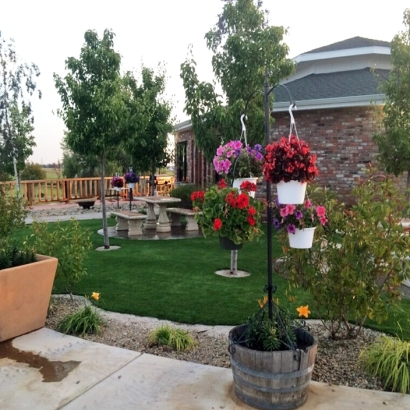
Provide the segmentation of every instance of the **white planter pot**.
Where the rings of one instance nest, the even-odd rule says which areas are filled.
[[[131,189],[135,188],[136,183],[127,183],[127,187],[130,189],[131,187]]]
[[[292,181],[286,182],[282,181],[277,184],[277,188],[278,200],[281,205],[290,204],[300,204],[304,203],[307,182],[302,183],[298,181]]]
[[[307,249],[312,247],[314,235],[314,230],[315,232],[316,227],[312,227],[310,228],[300,229],[296,229],[296,232],[293,234],[288,232],[289,244],[291,248],[303,249]]]
[[[240,194],[241,192],[240,186],[244,181],[248,181],[254,183],[255,185],[258,179],[259,178],[254,178],[248,177],[250,178],[238,178],[234,179],[233,184],[233,188],[237,188],[239,192]],[[252,191],[248,192],[250,196],[254,198],[256,192]]]

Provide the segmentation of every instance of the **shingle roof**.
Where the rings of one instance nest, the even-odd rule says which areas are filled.
[[[386,41],[377,40],[369,39],[358,36],[338,42],[325,46],[311,50],[302,54],[317,53],[322,52],[342,50],[349,49],[364,47],[370,47],[374,46],[389,47],[390,49],[390,43]]]
[[[369,68],[358,70],[347,71],[319,74],[312,74],[285,84],[289,90],[294,101],[314,100],[319,99],[344,97],[379,94],[378,87],[378,82]],[[289,102],[289,95],[283,87],[278,87],[273,92],[276,102]],[[388,77],[389,70],[376,70],[382,79]]]

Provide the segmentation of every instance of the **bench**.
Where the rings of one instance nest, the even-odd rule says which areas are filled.
[[[70,202],[72,202],[76,203],[81,207],[84,209],[89,209],[93,206],[95,205],[95,200],[96,202],[97,198],[87,198],[89,199],[84,199],[70,200]]]
[[[171,215],[171,227],[181,227],[181,217],[185,217],[187,224],[185,228],[186,231],[194,231],[199,229],[198,225],[195,219],[195,215],[197,212],[191,209],[177,208],[167,208],[167,212]]]
[[[128,231],[128,236],[142,235],[142,226],[144,221],[147,217],[147,215],[138,213],[133,211],[118,211],[116,212],[112,212],[112,215],[116,216],[117,223],[116,228],[117,231]]]

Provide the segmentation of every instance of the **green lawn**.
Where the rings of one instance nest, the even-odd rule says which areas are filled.
[[[91,250],[87,262],[88,275],[75,286],[74,293],[80,295],[89,295],[93,292],[101,293],[100,306],[108,310],[193,324],[197,323],[209,325],[236,325],[242,323],[260,307],[256,301],[264,296],[263,288],[267,283],[267,254],[266,235],[260,241],[246,244],[238,254],[238,268],[252,273],[248,277],[235,279],[214,275],[216,270],[230,268],[230,252],[221,250],[217,238],[156,241],[144,241],[110,238],[110,245],[119,245],[122,249],[102,252]],[[287,281],[274,274],[273,282],[278,288],[274,296],[279,298],[280,306],[287,309],[296,316],[296,307],[312,303],[311,296],[300,288],[289,290]],[[410,300],[404,300],[401,305],[403,311],[397,316],[391,316],[387,322],[380,325],[370,322],[368,324],[383,331],[399,333],[398,321],[404,329],[404,336],[410,339],[410,331],[406,321],[410,311]],[[103,238],[95,232],[102,227],[101,221],[95,220],[80,221],[82,227],[90,229],[94,248],[103,245]],[[274,237],[273,256],[277,257],[282,253],[278,242]],[[61,282],[56,278],[54,293],[61,293]],[[31,231],[26,227],[18,236],[28,235]],[[109,225],[115,225],[115,219],[109,219]],[[295,297],[295,302],[290,302],[289,296]],[[310,318],[317,317],[313,309]],[[49,224],[50,230],[55,224]]]

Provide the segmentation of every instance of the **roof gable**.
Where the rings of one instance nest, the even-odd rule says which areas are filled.
[[[369,39],[358,36],[338,42],[329,45],[314,49],[302,54],[307,54],[324,52],[333,51],[345,50],[350,49],[366,47],[385,47],[390,48],[390,43],[386,41]]]

